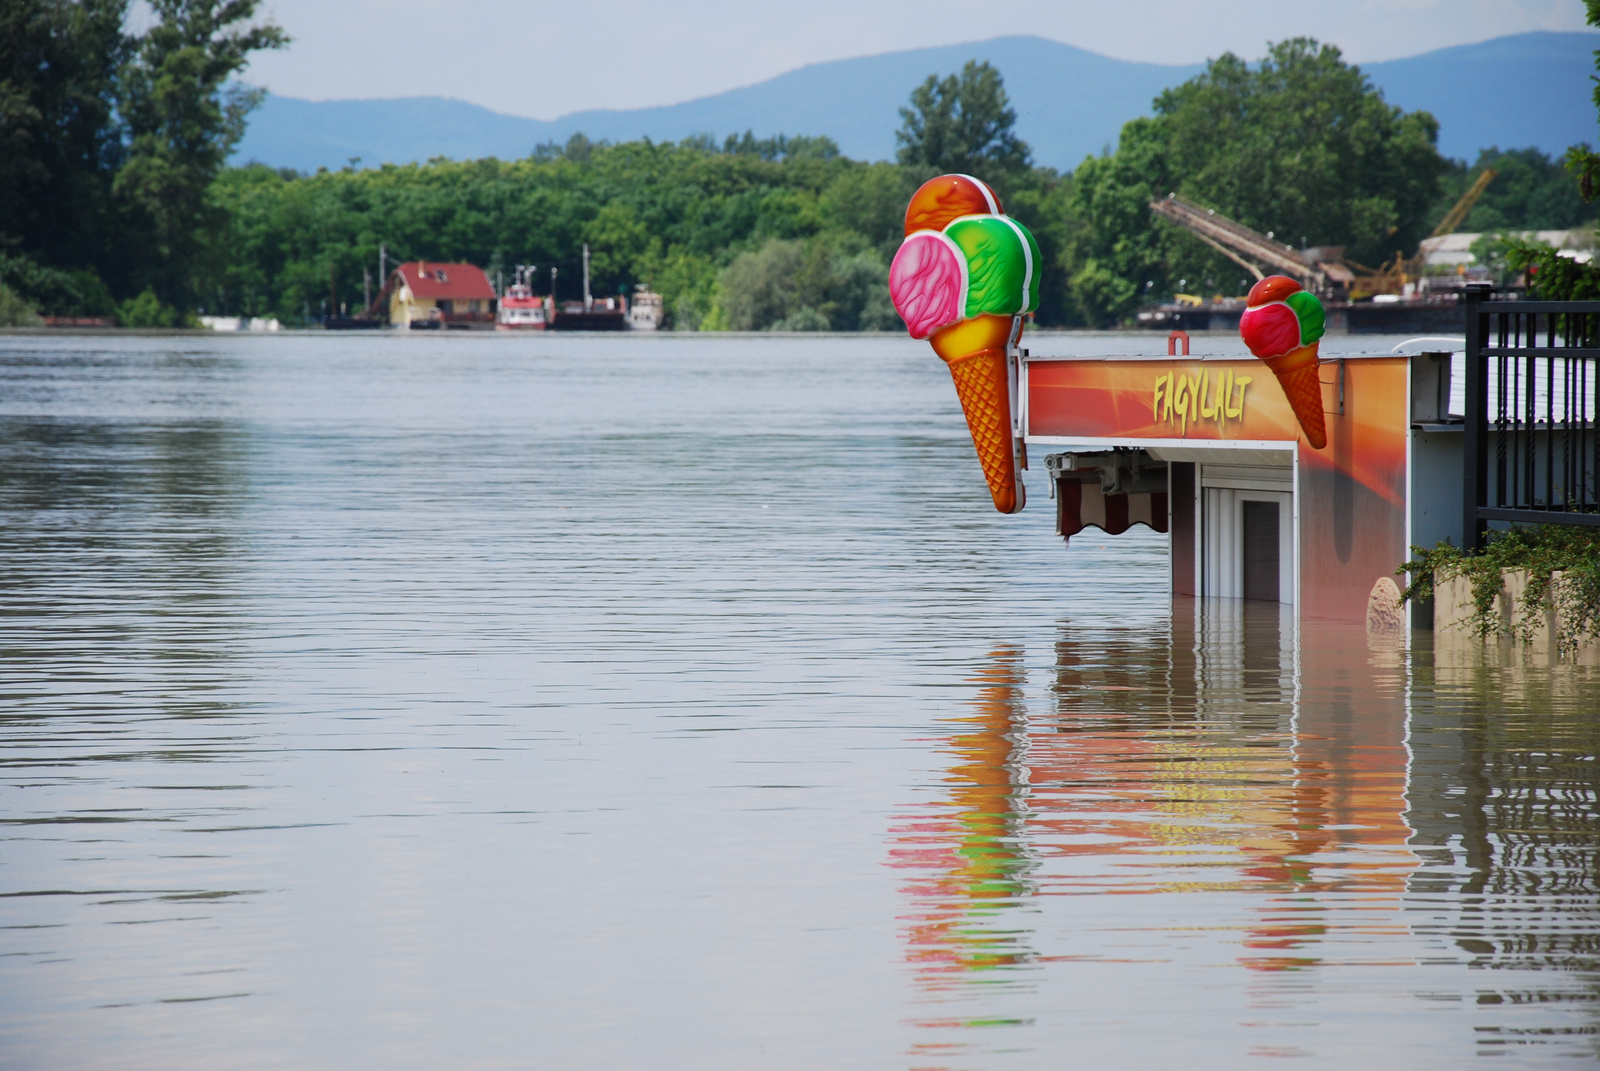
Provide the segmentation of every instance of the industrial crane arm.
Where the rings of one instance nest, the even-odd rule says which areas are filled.
[[[1243,258],[1252,258],[1305,281],[1312,289],[1324,289],[1327,284],[1326,274],[1315,266],[1307,263],[1290,248],[1212,210],[1207,209],[1170,193],[1167,198],[1150,202],[1149,207],[1155,214],[1189,230],[1208,244],[1229,254],[1237,263],[1245,264]],[[1260,269],[1247,264],[1248,268],[1260,278]]]
[[[1258,281],[1264,278],[1264,273],[1257,265],[1245,259],[1224,245],[1202,233],[1196,231],[1192,232],[1196,238],[1215,249],[1251,273]]]
[[[1492,180],[1497,176],[1497,171],[1492,168],[1485,168],[1473,185],[1460,199],[1428,237],[1435,238],[1453,233],[1463,221]]]

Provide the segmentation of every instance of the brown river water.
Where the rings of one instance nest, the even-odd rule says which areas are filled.
[[[1040,476],[1025,514],[993,513],[947,375],[923,345],[887,338],[312,336],[0,339],[0,1069],[696,1068],[1232,1068],[1268,1060],[1321,1068],[1568,1067],[1600,1063],[1600,672],[1418,632],[1384,643],[1357,629],[1296,623],[1266,604],[1178,602],[1165,595],[1166,538],[1143,529],[1059,541]],[[1037,351],[1155,353],[1158,337],[1109,335],[1041,339]]]

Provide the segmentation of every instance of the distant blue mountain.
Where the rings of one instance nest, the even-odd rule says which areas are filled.
[[[1397,60],[1361,65],[1389,102],[1405,109],[1430,111],[1440,122],[1439,148],[1446,156],[1473,161],[1481,148],[1535,148],[1558,154],[1576,142],[1600,143],[1600,130],[1592,97],[1596,47],[1600,49],[1600,34],[1540,32],[1498,38],[1477,44],[1452,47]]]
[[[761,83],[682,103],[645,109],[581,111],[550,121],[514,117],[461,101],[435,97],[313,102],[269,95],[233,158],[304,170],[344,167],[355,157],[365,166],[432,159],[521,158],[541,142],[561,142],[580,131],[592,139],[677,141],[695,134],[829,135],[848,157],[871,160],[892,159],[899,116],[912,88],[931,74],[953,73],[969,59],[986,60],[1000,70],[1018,116],[1017,131],[1033,148],[1036,162],[1066,170],[1115,143],[1123,122],[1148,112],[1159,91],[1193,77],[1202,67],[1125,62],[1035,36],[1009,36],[967,45],[911,50],[805,66]],[[1600,134],[1590,96],[1594,53],[1600,34],[1534,32],[1363,66],[1393,104],[1432,112],[1441,122],[1440,148],[1446,155],[1472,160],[1483,147],[1536,147],[1552,153]]]

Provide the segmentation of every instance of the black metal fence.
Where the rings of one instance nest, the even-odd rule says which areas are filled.
[[[1466,303],[1464,490],[1464,542],[1469,549],[1479,546],[1488,520],[1600,526],[1600,430],[1595,425],[1600,409],[1600,302],[1489,301],[1485,291],[1468,291]]]

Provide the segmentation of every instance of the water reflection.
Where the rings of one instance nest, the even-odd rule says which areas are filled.
[[[1478,975],[1473,993],[1461,996],[1487,1006],[1566,1006],[1587,1010],[1582,1019],[1519,1023],[1515,1016],[1480,1027],[1479,1047],[1487,1052],[1550,1046],[1600,1033],[1600,781],[1600,679],[1591,667],[1550,664],[1535,653],[1484,645],[1459,635],[1442,634],[1416,654],[1413,732],[1431,745],[1420,750],[1411,772],[1413,843],[1422,863],[1409,885],[1423,920],[1412,924]]]
[[[239,706],[218,694],[233,675],[228,666],[248,630],[248,615],[239,604],[241,557],[246,551],[241,520],[249,498],[246,433],[235,423],[213,419],[90,419],[47,412],[31,416],[0,416],[0,585],[8,627],[0,636],[0,672],[11,684],[1,719],[14,724],[70,710],[209,718],[235,713]],[[47,360],[9,383],[14,395],[26,384],[57,405],[72,405]],[[216,374],[213,362],[188,362],[173,375]],[[49,735],[31,737],[29,747],[46,749],[47,763],[57,758]],[[210,741],[195,750],[203,758],[216,749]]]
[[[1326,1011],[1290,1023],[1360,975],[1378,997],[1476,1004],[1470,1036],[1477,1051],[1536,1038],[1551,1044],[1592,1034],[1593,1017],[1489,1016],[1490,1005],[1593,1007],[1600,932],[1595,761],[1600,744],[1594,681],[1568,666],[1525,670],[1495,650],[1432,652],[1423,633],[1414,660],[1403,639],[1338,625],[1296,623],[1275,606],[1242,602],[1180,602],[1163,628],[1108,629],[1063,622],[1041,689],[1031,690],[1024,650],[998,646],[969,677],[976,692],[943,746],[950,761],[942,800],[895,830],[892,864],[907,871],[904,939],[916,984],[938,1012],[913,1019],[922,1028],[1032,1024],[1034,1016],[984,1014],[997,990],[1080,991],[1084,964],[1167,962],[1185,971],[1184,943],[1208,944],[1246,972],[1255,1055],[1328,1055]],[[1100,927],[1064,931],[1050,897],[1145,897],[1153,909],[1093,910]],[[934,1060],[1028,1048],[1026,1042],[939,1037],[912,1042],[911,1055]],[[1460,991],[1462,975],[1438,976],[1442,967],[1515,972],[1517,981]],[[1406,971],[1437,978],[1402,984]]]
[[[970,714],[949,720],[955,734],[944,749],[951,758],[947,797],[898,829],[892,865],[910,871],[905,890],[913,904],[906,933],[908,956],[924,988],[937,991],[965,972],[1024,963],[1029,957],[1014,933],[983,926],[1031,892],[1026,879],[1029,863],[1019,840],[1026,769],[1020,762],[1026,734],[1021,697],[1020,650],[998,647],[973,679],[979,689]]]

